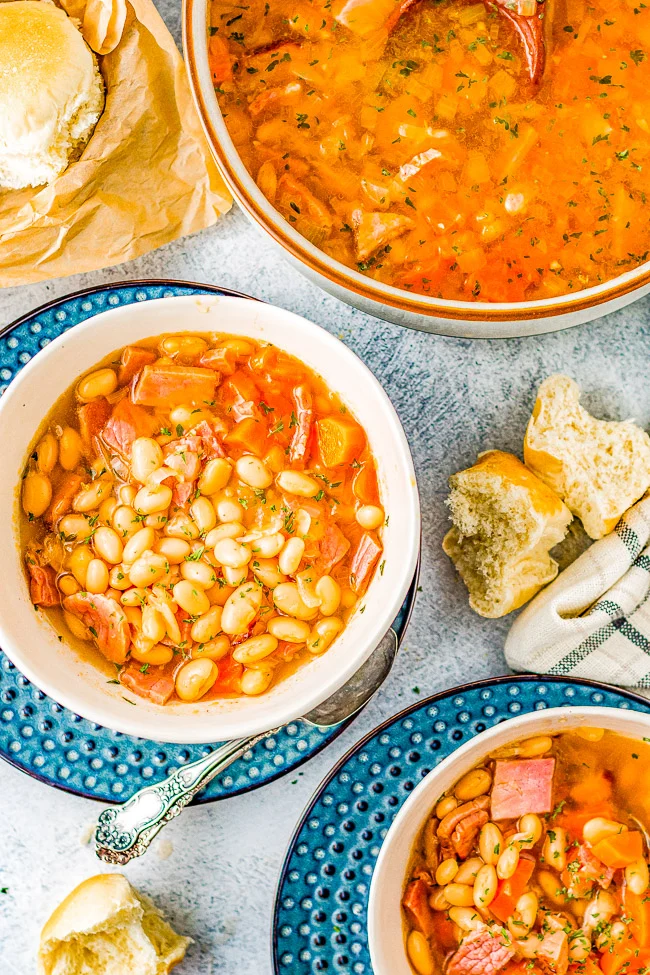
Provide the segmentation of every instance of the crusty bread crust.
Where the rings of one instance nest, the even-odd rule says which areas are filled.
[[[643,496],[650,485],[650,437],[631,421],[621,422],[598,420],[579,404],[579,386],[568,376],[556,375],[550,377],[541,385],[527,430],[524,445],[524,459],[529,468],[562,498],[571,511],[580,518],[588,535],[596,540],[612,531],[625,511]]]
[[[558,496],[513,455],[502,451],[489,451],[480,455],[477,464],[450,477],[451,492],[448,501],[454,524],[443,540],[443,550],[452,560],[468,589],[470,605],[480,615],[491,618],[500,617],[520,607],[557,575],[558,566],[548,551],[562,540],[572,519],[571,513]]]

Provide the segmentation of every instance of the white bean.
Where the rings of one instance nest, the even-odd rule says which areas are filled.
[[[101,594],[105,592],[109,584],[109,571],[105,563],[100,559],[95,558],[90,561],[87,566],[85,587],[88,592],[94,594]]]
[[[221,627],[222,607],[218,606],[213,606],[193,624],[191,630],[191,638],[195,643],[204,644],[214,640],[221,632]]]
[[[294,575],[298,568],[303,557],[305,549],[305,544],[303,540],[298,538],[292,537],[287,540],[279,556],[278,561],[279,567],[281,572],[286,575]]]
[[[276,482],[280,489],[288,493],[308,498],[314,497],[322,489],[316,480],[301,472],[290,470],[285,470],[276,476]]]
[[[155,535],[153,529],[149,528],[141,528],[138,532],[130,537],[123,550],[123,561],[127,564],[132,564],[148,550],[153,547],[155,540]]]
[[[276,559],[258,559],[254,558],[251,565],[254,576],[259,579],[268,588],[273,589],[282,583],[287,582],[287,577],[281,573]]]
[[[134,507],[138,513],[147,515],[162,512],[167,510],[172,500],[172,489],[165,484],[160,484],[156,485],[146,485],[138,491],[134,500]]]
[[[217,576],[214,568],[202,560],[192,561],[184,560],[180,566],[181,577],[194,585],[203,590],[211,589],[217,582]]]
[[[149,476],[163,466],[163,454],[160,446],[153,438],[139,437],[133,442],[131,450],[131,468],[132,474],[136,481],[144,484]]]
[[[278,532],[274,534],[262,536],[248,543],[253,555],[265,558],[272,558],[278,555],[283,549],[285,542],[285,538],[283,534]]]
[[[381,507],[373,505],[361,505],[356,512],[356,519],[359,525],[366,530],[374,530],[378,528],[384,523],[385,517],[384,511]]]
[[[248,696],[256,696],[265,692],[271,684],[273,676],[273,670],[269,667],[263,668],[249,669],[245,670],[241,678],[241,691]]]
[[[274,652],[278,645],[278,640],[273,636],[267,633],[252,637],[244,641],[233,650],[232,656],[238,662],[247,666],[267,657]]]
[[[173,597],[180,607],[191,616],[201,616],[209,611],[210,607],[210,603],[204,591],[198,588],[192,583],[184,579],[174,585],[173,590]]]
[[[224,538],[217,542],[214,548],[214,557],[221,565],[228,566],[232,568],[241,568],[248,565],[252,557],[251,551],[232,538]]]
[[[199,529],[201,534],[207,533],[214,528],[217,522],[217,516],[213,505],[207,497],[199,497],[193,501],[190,507],[190,514]]]
[[[227,484],[230,478],[232,469],[230,463],[224,458],[215,458],[207,462],[198,481],[198,487],[202,495],[213,495],[224,488]]]
[[[328,617],[317,622],[307,642],[307,648],[312,654],[319,655],[325,652],[338,634],[342,631],[343,627],[342,621],[336,617]]]
[[[119,535],[111,528],[102,526],[96,529],[93,538],[93,546],[96,553],[106,562],[112,565],[120,563],[123,558],[123,545]]]
[[[186,513],[181,511],[175,514],[166,524],[163,530],[166,536],[190,540],[198,539],[200,534],[198,527],[195,523]]]
[[[261,607],[263,595],[261,588],[257,583],[248,582],[241,585],[230,595],[223,608],[222,621],[222,628],[225,633],[232,635],[239,635],[245,633],[259,611]]]
[[[245,455],[238,459],[235,466],[238,477],[246,484],[255,489],[263,490],[269,487],[273,481],[273,475],[261,459],[250,455]]]
[[[333,577],[327,575],[320,578],[316,584],[315,589],[316,594],[320,600],[320,613],[325,616],[330,616],[337,612],[341,599],[341,588]]]
[[[268,632],[279,640],[291,643],[300,644],[306,642],[310,634],[310,628],[307,622],[280,616],[274,617],[268,621],[267,628]]]
[[[296,583],[288,582],[277,585],[273,592],[273,598],[276,608],[286,615],[299,619],[308,621],[314,618],[317,614],[318,610],[307,606],[300,596]]]

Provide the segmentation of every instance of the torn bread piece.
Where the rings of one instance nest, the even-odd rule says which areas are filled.
[[[481,454],[475,465],[452,476],[449,481],[451,490],[447,503],[451,511],[453,526],[443,541],[443,550],[451,558],[469,591],[470,606],[480,615],[491,618],[501,617],[524,604],[543,586],[555,578],[559,567],[548,551],[564,538],[573,515],[557,495],[524,466],[515,455],[493,449]]]
[[[579,387],[570,377],[554,375],[542,382],[527,430],[524,445],[524,458],[528,467],[561,497],[572,512],[581,520],[587,534],[594,539],[599,539],[613,530],[623,513],[644,495],[650,484],[650,436],[631,421],[618,422],[595,419],[579,402]]]
[[[154,975],[167,975],[184,957],[190,940],[175,933],[149,899],[132,888],[124,876],[117,874],[102,874],[90,878],[78,885],[55,910],[42,931],[38,958],[40,975]]]

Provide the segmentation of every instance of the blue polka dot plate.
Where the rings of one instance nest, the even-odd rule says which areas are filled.
[[[190,745],[163,744],[114,732],[80,717],[53,701],[28,681],[0,650],[0,758],[51,786],[104,802],[120,802],[154,779],[162,779],[180,766],[203,756],[220,744]],[[148,280],[109,285],[79,292],[49,303],[0,330],[0,392],[39,350],[70,328],[110,308],[162,298],[199,294],[246,296],[229,290],[183,282]],[[229,797],[263,785],[298,767],[339,735],[343,728],[319,729],[296,720],[248,752],[223,775],[212,781],[199,795],[196,801],[202,803]],[[409,621],[417,586],[417,573],[393,627],[400,641]]]
[[[372,874],[383,841],[396,814],[416,785],[438,764],[475,735],[507,719],[543,708],[582,705],[629,709],[650,713],[650,701],[634,694],[599,683],[550,677],[521,676],[498,678],[458,687],[412,705],[368,734],[339,761],[318,788],[295,831],[281,872],[276,899],[273,929],[274,975],[311,975],[325,971],[336,975],[373,975],[367,939],[367,908]]]

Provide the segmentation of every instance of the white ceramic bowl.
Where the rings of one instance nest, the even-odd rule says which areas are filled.
[[[406,881],[406,872],[415,841],[438,798],[462,776],[496,748],[523,738],[585,726],[604,728],[632,738],[648,738],[650,734],[650,716],[641,712],[622,709],[581,706],[545,709],[511,719],[484,732],[462,746],[427,775],[408,798],[394,820],[383,844],[374,870],[369,898],[368,919],[369,946],[374,975],[414,975],[407,958],[401,907],[401,900]]]
[[[19,670],[52,698],[82,716],[114,730],[161,741],[197,743],[231,739],[264,731],[294,720],[326,699],[360,667],[389,627],[402,604],[415,571],[419,545],[420,521],[417,487],[409,448],[401,424],[384,390],[359,358],[323,329],[288,311],[250,299],[214,296],[167,298],[107,311],[70,330],[43,349],[18,375],[0,401],[0,442],[4,446],[0,486],[0,550],[3,554],[3,591],[0,606],[0,645]],[[105,675],[59,640],[50,624],[31,604],[18,542],[19,483],[33,437],[57,398],[82,374],[107,355],[129,343],[168,332],[226,332],[271,342],[309,364],[342,398],[363,425],[377,463],[382,499],[390,519],[384,534],[385,572],[375,576],[364,599],[365,613],[357,612],[332,648],[260,697],[161,707],[131,694],[120,686],[107,683]]]

